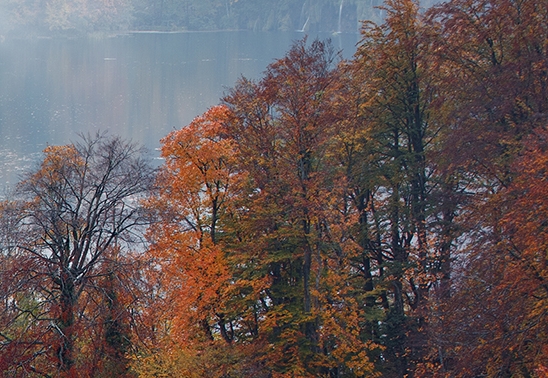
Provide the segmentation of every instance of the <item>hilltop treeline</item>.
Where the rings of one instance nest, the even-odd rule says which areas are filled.
[[[381,21],[384,16],[383,11],[377,7],[383,4],[381,0],[278,0],[274,1],[260,0],[88,0],[75,1],[69,0],[37,0],[33,1],[13,0],[0,1],[0,9],[3,19],[0,33],[26,36],[39,34],[69,35],[99,32],[117,32],[131,30],[177,31],[182,30],[219,30],[290,31],[294,30],[336,32],[358,32],[361,20]],[[424,0],[422,6],[430,7],[434,1]]]
[[[282,58],[270,64],[258,82],[242,78],[216,106],[161,141],[165,161],[158,171],[152,170],[135,145],[100,135],[72,145],[46,148],[41,166],[27,175],[1,209],[0,320],[0,368],[7,376],[125,377],[546,377],[548,373],[548,237],[546,221],[548,214],[548,2],[533,0],[453,0],[422,14],[412,0],[388,0],[385,24],[366,24],[354,59],[339,62],[330,42],[299,40]]]

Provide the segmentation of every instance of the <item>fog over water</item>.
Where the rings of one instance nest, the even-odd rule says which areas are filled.
[[[267,65],[284,56],[292,42],[303,37],[303,32],[259,32],[241,31],[235,32],[137,33],[111,38],[39,39],[21,40],[7,39],[0,43],[0,187],[12,186],[19,178],[19,174],[40,157],[40,152],[48,145],[65,144],[77,140],[79,133],[93,133],[106,130],[144,145],[154,152],[160,145],[159,140],[172,130],[179,129],[219,101],[225,91],[234,85],[240,76],[255,79],[260,78]],[[312,35],[308,38],[331,39],[336,50],[342,50],[345,58],[351,58],[360,35],[354,33]]]

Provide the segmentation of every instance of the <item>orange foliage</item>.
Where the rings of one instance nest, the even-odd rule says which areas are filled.
[[[149,233],[153,241],[152,252],[162,266],[165,294],[173,304],[173,332],[175,338],[184,341],[213,339],[215,323],[223,321],[223,312],[225,312],[226,292],[230,277],[225,254],[218,243],[223,217],[229,206],[238,177],[232,166],[232,146],[230,141],[222,138],[222,123],[228,118],[228,108],[221,106],[213,108],[181,130],[173,132],[163,139],[162,155],[166,160],[158,179],[159,193],[150,203],[159,213],[160,221],[152,227]]]

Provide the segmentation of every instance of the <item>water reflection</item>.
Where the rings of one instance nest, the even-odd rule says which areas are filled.
[[[140,33],[108,39],[81,39],[67,40],[45,39],[29,41],[6,41],[0,44],[0,185],[12,184],[18,180],[18,174],[32,163],[47,145],[65,144],[76,139],[78,134],[106,130],[144,144],[152,150],[159,146],[159,140],[170,131],[181,127],[216,103],[227,88],[232,86],[241,75],[251,78],[258,78],[269,63],[285,54],[292,42],[304,36],[299,33],[204,32],[200,33]],[[358,36],[353,34],[332,36],[335,48],[344,49],[347,58],[353,54]]]

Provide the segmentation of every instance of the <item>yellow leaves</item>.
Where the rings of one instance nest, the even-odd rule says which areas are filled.
[[[342,272],[330,271],[324,279],[325,285],[318,293],[319,307],[317,311],[318,320],[321,325],[319,332],[320,341],[327,352],[323,360],[317,362],[326,367],[331,367],[345,366],[352,370],[358,377],[374,377],[379,376],[369,354],[374,351],[381,351],[383,347],[362,336],[364,316],[363,311],[369,310],[363,308],[358,294],[348,285],[349,277]]]
[[[41,169],[35,174],[34,179],[36,180],[43,179],[47,177],[47,181],[51,183],[68,176],[71,172],[74,173],[85,165],[85,162],[73,145],[65,145],[63,146],[48,146],[44,151],[44,159],[41,165]]]
[[[245,377],[266,376],[263,372],[264,366],[255,363],[252,358],[258,352],[256,346],[229,344],[217,341],[200,344],[188,344],[168,343],[160,348],[156,345],[154,349],[138,355],[134,356],[131,365],[131,370],[143,378],[161,377],[202,378]]]
[[[340,306],[323,307],[321,312],[322,326],[320,330],[320,338],[325,347],[328,352],[322,364],[327,367],[347,366],[350,369],[359,377],[376,377],[380,376],[370,358],[369,353],[376,350],[383,350],[382,346],[374,343],[369,340],[362,340],[361,335],[360,316],[357,311],[357,307],[352,308]]]
[[[43,152],[46,156],[44,160],[44,165],[54,164],[54,165],[64,161],[78,161],[77,157],[78,155],[77,151],[73,145],[63,145],[61,146],[49,146],[45,148]]]
[[[180,346],[172,345],[169,349],[157,350],[143,356],[135,356],[132,363],[132,370],[136,372],[140,378],[155,378],[159,377],[172,378],[176,377],[187,378],[201,378],[205,377],[216,378],[226,377],[228,373],[233,373],[237,372],[239,367],[236,363],[236,357],[239,352],[227,346],[217,345],[210,345],[207,349],[194,348],[188,345]]]

